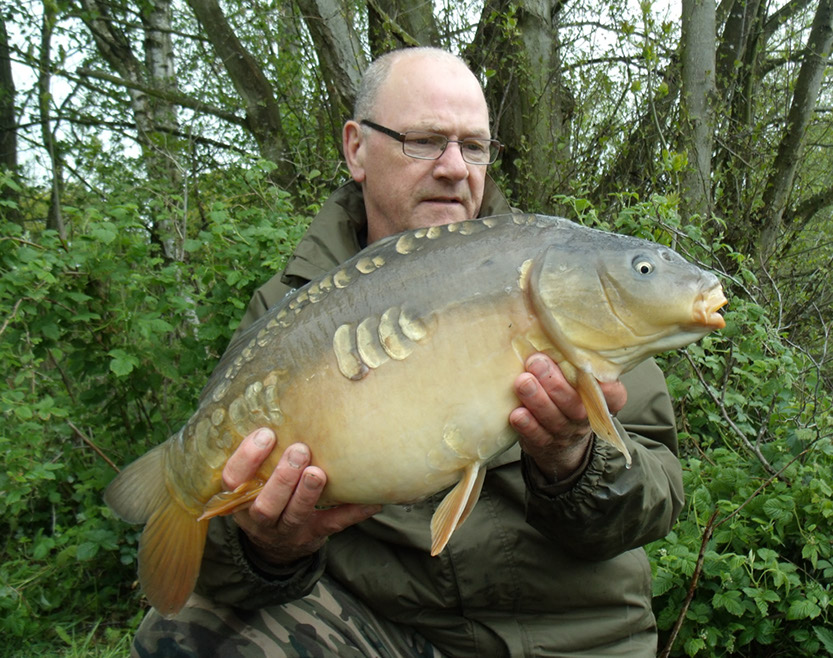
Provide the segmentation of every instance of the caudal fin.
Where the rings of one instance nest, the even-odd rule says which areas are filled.
[[[165,617],[174,616],[183,607],[193,590],[199,573],[209,521],[198,522],[195,517],[173,500],[169,499],[168,503],[155,512],[146,525],[140,540],[138,573],[143,592],[156,610]]]
[[[446,495],[434,514],[431,521],[431,534],[432,538],[431,555],[436,556],[444,549],[452,534],[466,519],[474,507],[479,497],[485,477],[486,470],[480,463],[472,463],[464,471],[463,476],[456,486]]]
[[[104,495],[105,502],[118,516],[130,523],[146,523],[139,545],[139,580],[143,591],[152,605],[164,616],[174,616],[184,605],[194,588],[199,571],[208,527],[208,521],[197,522],[196,517],[171,496],[165,481],[165,466],[166,444],[161,444],[138,459],[123,470],[106,489]]]

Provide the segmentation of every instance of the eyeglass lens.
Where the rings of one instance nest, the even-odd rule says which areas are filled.
[[[404,134],[403,151],[408,156],[421,159],[438,159],[442,154],[450,141],[460,144],[461,152],[464,161],[473,164],[491,164],[497,157],[499,149],[494,140],[479,138],[467,138],[463,140],[450,140],[443,135],[432,133],[408,132]]]

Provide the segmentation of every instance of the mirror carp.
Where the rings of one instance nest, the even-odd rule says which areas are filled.
[[[139,544],[139,581],[152,606],[168,617],[181,610],[196,583],[210,517],[231,512],[255,498],[288,445],[302,441],[310,447],[312,462],[328,473],[321,503],[411,504],[452,486],[431,520],[432,555],[438,555],[477,502],[489,462],[517,442],[507,416],[519,404],[512,387],[528,356],[538,351],[552,356],[582,396],[594,434],[615,446],[630,465],[627,443],[614,427],[598,382],[612,381],[653,354],[684,346],[726,325],[718,310],[727,302],[717,277],[685,261],[671,249],[644,240],[583,227],[565,219],[527,214],[512,214],[408,231],[376,242],[338,268],[287,296],[230,345],[201,394],[197,411],[178,432],[124,469],[106,489],[105,502],[126,522],[146,524]],[[222,467],[243,438],[259,427],[273,428],[278,442],[255,480],[231,492],[223,492]]]

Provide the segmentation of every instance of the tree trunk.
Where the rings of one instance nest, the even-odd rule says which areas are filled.
[[[333,126],[338,126],[339,134],[334,137],[337,143],[341,142],[340,129],[344,121],[352,115],[352,111],[361,76],[368,64],[361,45],[360,37],[355,28],[355,19],[349,6],[342,0],[296,0],[313,40],[330,101],[329,106],[332,117],[337,120],[332,122]]]
[[[762,265],[766,265],[773,254],[783,226],[783,218],[792,189],[796,171],[809,124],[814,114],[822,82],[833,42],[833,0],[821,0],[815,15],[805,51],[805,57],[800,69],[787,119],[787,124],[776,155],[773,169],[768,179],[762,202],[763,211],[759,218],[760,226],[757,254]]]
[[[507,147],[497,167],[513,182],[514,200],[527,210],[551,212],[556,208],[552,195],[568,190],[571,146],[569,125],[573,99],[563,80],[555,0],[525,0],[521,2],[492,0],[485,3],[479,29],[468,59],[475,70],[493,69],[495,74],[488,79],[486,94],[494,120],[494,133]],[[511,30],[504,27],[514,21],[516,29]],[[514,19],[504,21],[501,17]]]
[[[46,224],[47,228],[56,231],[62,240],[66,240],[66,230],[62,213],[62,200],[64,184],[63,177],[63,158],[60,146],[52,130],[51,111],[51,39],[56,20],[56,5],[44,1],[41,29],[41,38],[39,58],[38,87],[38,101],[42,140],[50,160],[51,171],[50,199]]]
[[[595,202],[603,206],[610,203],[613,196],[621,192],[639,191],[642,195],[652,190],[657,172],[656,162],[664,145],[664,135],[671,132],[672,117],[680,91],[680,73],[678,63],[672,62],[663,73],[663,83],[660,90],[647,103],[634,127],[628,134],[612,163],[606,168],[591,198]]]
[[[395,49],[403,47],[422,46],[438,46],[440,42],[439,32],[433,10],[433,4],[422,0],[368,0],[369,42],[373,58]]]
[[[682,115],[681,138],[683,148],[688,155],[688,164],[682,177],[681,211],[685,219],[695,215],[705,219],[712,213],[711,186],[711,162],[714,137],[714,128],[712,104],[715,93],[715,0],[682,0],[682,39],[681,44],[682,60],[681,81],[682,85],[681,104]]]
[[[15,112],[16,91],[11,68],[11,63],[8,39],[4,20],[0,16],[0,169],[5,169],[11,172],[15,171],[17,167],[17,124]],[[7,194],[8,190],[3,192]]]
[[[187,0],[213,47],[217,58],[221,61],[244,104],[249,129],[257,141],[262,156],[277,165],[274,178],[279,185],[290,186],[296,178],[295,164],[288,157],[280,110],[271,85],[256,60],[238,38],[216,0]]]

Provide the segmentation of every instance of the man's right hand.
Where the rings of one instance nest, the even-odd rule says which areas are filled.
[[[232,517],[246,534],[261,558],[272,564],[287,564],[317,552],[330,536],[381,511],[381,505],[346,504],[323,510],[315,509],[327,480],[327,475],[320,467],[310,465],[310,450],[304,443],[294,443],[287,448],[258,496],[247,508],[236,511]],[[224,486],[230,491],[254,476],[275,445],[276,438],[272,429],[260,428],[245,438],[231,456],[223,470]]]

